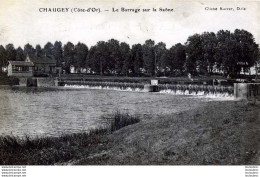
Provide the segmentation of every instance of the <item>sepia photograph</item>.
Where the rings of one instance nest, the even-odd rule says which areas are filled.
[[[215,166],[252,165],[256,167],[260,165],[260,51],[259,47],[260,37],[260,1],[176,1],[144,1],[128,0],[124,1],[104,0],[12,0],[8,1],[0,0],[0,163],[2,167],[2,175],[6,175],[4,166],[32,166],[36,165],[47,166],[135,166],[139,165],[152,166]]]

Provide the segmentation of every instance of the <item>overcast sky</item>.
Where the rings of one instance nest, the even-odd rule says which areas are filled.
[[[90,46],[95,45],[97,41],[106,40],[113,38],[129,44],[143,43],[148,39],[153,39],[156,43],[161,41],[166,43],[168,48],[179,42],[184,43],[190,35],[207,31],[216,32],[221,29],[233,31],[237,28],[247,30],[253,34],[258,44],[260,43],[260,1],[249,2],[218,2],[202,1],[192,2],[184,1],[180,2],[174,1],[127,1],[121,2],[109,0],[104,1],[68,0],[0,0],[0,44],[5,45],[12,42],[16,47],[23,46],[27,43],[34,45],[39,44],[42,46],[49,41],[53,43],[57,40],[64,44],[69,41],[75,44],[80,41]],[[174,12],[141,12],[137,13],[125,12],[111,13],[112,7],[121,9],[121,7],[128,8],[156,8],[157,10],[161,7],[174,9]],[[71,13],[71,8],[82,8],[87,9],[91,7],[101,8],[102,13]],[[68,12],[39,12],[39,8],[70,8]],[[234,8],[234,11],[220,11],[220,7]],[[216,11],[204,10],[207,7],[219,9]],[[237,7],[243,7],[247,10],[236,11]]]

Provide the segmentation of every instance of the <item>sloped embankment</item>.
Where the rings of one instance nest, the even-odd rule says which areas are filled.
[[[204,105],[199,109],[189,111],[181,113],[141,122],[137,124],[126,127],[115,132],[109,136],[108,144],[106,150],[96,154],[84,160],[82,159],[77,162],[77,164],[98,164],[129,165],[137,165],[152,164],[157,165],[161,164],[166,165],[223,165],[260,164],[259,160],[260,124],[260,108],[255,106],[246,105],[239,102],[211,102]]]

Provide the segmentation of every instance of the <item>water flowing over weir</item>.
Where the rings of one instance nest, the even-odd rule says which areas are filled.
[[[234,88],[231,86],[223,86],[201,85],[182,85],[176,84],[178,85],[170,84],[158,84],[159,93],[171,94],[178,95],[195,95],[199,96],[220,97],[233,97],[234,95]],[[105,82],[73,81],[64,81],[64,86],[68,88],[76,88],[97,89],[105,89],[109,90],[126,91],[147,92],[144,88],[145,84],[137,83],[129,83],[109,82]]]

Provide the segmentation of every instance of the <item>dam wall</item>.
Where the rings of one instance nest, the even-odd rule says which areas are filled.
[[[260,83],[235,83],[234,86],[234,96],[236,99],[245,100],[250,102],[259,104],[260,102]]]
[[[45,78],[36,78],[37,80],[37,86],[40,87],[48,87],[55,86],[55,83],[54,78],[47,77]]]
[[[235,89],[231,86],[223,86],[201,85],[194,85],[188,84],[190,85],[180,84],[159,84],[155,85],[138,83],[132,83],[110,82],[102,82],[82,81],[62,81],[58,83],[58,85],[73,86],[77,86],[80,88],[84,88],[103,89],[124,90],[140,90],[146,92],[166,92],[176,94],[196,95],[201,94],[199,95],[216,94],[220,94],[233,96],[234,90]]]
[[[19,84],[20,86],[31,87],[50,87],[55,86],[55,78],[46,77],[46,78],[30,77],[22,77],[20,78],[19,79]]]
[[[27,78],[21,77],[19,79],[19,85],[22,86],[26,87],[27,85]]]
[[[102,89],[134,91],[151,92],[156,92],[177,94],[192,95],[217,95],[232,96],[236,99],[249,101],[255,103],[260,103],[260,83],[234,83],[234,87],[230,86],[211,85],[183,84],[158,84],[158,82],[151,82],[151,84],[139,83],[110,82],[105,82],[81,81],[65,80],[61,81],[56,78],[52,77],[41,78],[33,77],[28,78],[24,77],[19,79],[19,86],[36,87],[42,87],[65,86],[71,86],[71,87],[75,86],[79,88]]]

